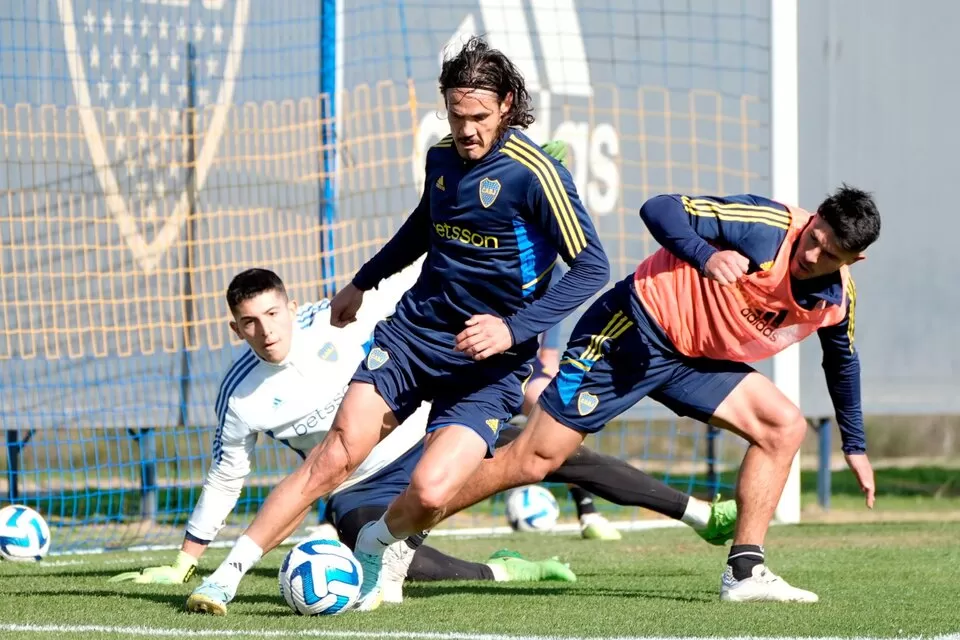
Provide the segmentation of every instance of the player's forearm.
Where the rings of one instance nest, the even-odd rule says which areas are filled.
[[[837,325],[822,328],[817,332],[823,352],[822,365],[841,436],[843,453],[862,453],[866,450],[861,398],[861,370],[859,357],[853,345],[853,334],[848,310],[848,316]]]
[[[836,418],[841,435],[842,449],[845,454],[866,452],[865,436],[861,400],[860,361],[855,352],[844,359],[824,357],[823,365],[828,389],[835,411]]]
[[[215,539],[223,525],[226,518],[234,508],[239,497],[243,479],[223,485],[208,477],[198,501],[187,523],[185,540],[192,540],[196,542],[208,544]]]
[[[402,270],[426,252],[429,246],[429,213],[417,209],[407,220],[393,237],[375,256],[365,263],[353,278],[353,284],[363,292],[377,287],[381,281]]]
[[[689,215],[678,198],[674,196],[661,195],[650,199],[640,208],[640,215],[654,239],[669,252],[702,272],[707,261],[717,250],[699,235],[691,223]]]
[[[605,286],[610,276],[609,264],[605,255],[598,245],[588,245],[575,259],[568,272],[537,301],[505,320],[516,345],[531,339],[557,324]]]

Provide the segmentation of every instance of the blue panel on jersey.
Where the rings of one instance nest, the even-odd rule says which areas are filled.
[[[536,288],[530,284],[536,279],[537,275],[533,244],[529,236],[527,229],[527,225],[519,218],[515,218],[513,221],[520,261],[521,279],[523,286],[523,298],[531,295]]]
[[[547,280],[556,262],[556,250],[547,238],[537,226],[528,223],[518,217],[513,220],[513,224],[516,238],[520,264],[522,288],[522,297],[526,298],[536,292],[538,283]]]

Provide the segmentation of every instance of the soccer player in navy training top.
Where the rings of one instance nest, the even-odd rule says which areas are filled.
[[[636,271],[598,298],[576,324],[560,365],[560,372],[546,388],[522,433],[476,472],[462,494],[446,507],[450,513],[509,487],[537,482],[585,438],[647,395],[678,413],[739,434],[749,443],[737,480],[738,522],[720,588],[721,600],[741,602],[774,601],[817,603],[818,594],[793,586],[767,568],[764,544],[766,533],[807,426],[802,411],[768,379],[750,367],[817,332],[823,351],[823,367],[841,433],[844,455],[872,509],[875,499],[875,477],[865,447],[860,388],[860,362],[854,344],[856,290],[849,269],[880,236],[880,213],[870,193],[844,185],[820,203],[815,214],[756,195],[709,196],[663,195],[648,200],[639,213],[662,248],[640,263]]]
[[[579,198],[569,172],[520,131],[534,121],[529,95],[516,65],[478,38],[471,38],[459,53],[443,62],[439,83],[445,102],[451,133],[427,151],[425,188],[419,204],[398,232],[333,299],[331,323],[341,327],[355,320],[365,292],[426,253],[425,267],[415,285],[402,297],[392,318],[378,324],[364,361],[355,374],[327,437],[311,451],[302,466],[275,487],[246,533],[251,549],[250,565],[277,543],[288,525],[319,498],[344,481],[383,436],[406,419],[424,400],[432,402],[425,450],[406,491],[393,502],[384,517],[361,530],[355,551],[365,576],[357,609],[367,610],[380,605],[379,577],[382,551],[392,543],[428,529],[444,517],[444,507],[491,452],[501,426],[521,409],[524,382],[531,374],[539,334],[557,323],[606,285],[610,267],[590,219]],[[569,265],[569,271],[553,287],[548,284],[558,255]]]

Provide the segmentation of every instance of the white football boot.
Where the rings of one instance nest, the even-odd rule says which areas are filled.
[[[814,603],[818,601],[818,597],[815,593],[794,587],[768,569],[765,565],[759,564],[753,568],[751,577],[741,580],[737,580],[733,577],[732,568],[728,566],[722,576],[720,595],[721,601],[744,602],[789,602]]]
[[[402,590],[404,582],[416,551],[408,545],[405,539],[388,546],[383,555],[383,563],[380,579],[384,603],[399,604],[403,602],[403,594]]]

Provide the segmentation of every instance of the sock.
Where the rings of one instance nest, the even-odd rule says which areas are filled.
[[[578,517],[582,518],[585,515],[595,513],[598,511],[594,504],[592,494],[585,490],[576,486],[569,487],[570,494],[576,506]]]
[[[427,545],[423,545],[418,548],[408,569],[406,579],[411,582],[423,582],[447,580],[478,580],[493,581],[498,579],[495,574],[501,575],[503,580],[508,577],[503,566],[496,566],[468,561],[453,557]]]
[[[710,503],[691,497],[690,497],[685,508],[680,520],[696,530],[702,530],[707,526],[711,513],[711,507]]]
[[[759,545],[741,544],[743,545],[732,545],[728,557],[728,565],[732,571],[734,579],[739,580],[750,578],[754,567],[764,563],[764,554],[763,547]]]
[[[386,513],[381,518],[361,531],[357,539],[356,550],[371,555],[382,555],[385,549],[392,544],[406,538],[407,536],[399,537],[395,537],[390,531],[385,521]]]
[[[545,482],[555,482],[583,488],[591,494],[618,505],[644,507],[676,520],[680,519],[687,501],[686,495],[637,469],[627,462],[611,456],[600,454],[582,446],[557,469],[544,478]],[[501,435],[502,440],[511,438],[522,430],[510,430]]]
[[[593,524],[601,524],[606,522],[606,518],[598,512],[591,513],[585,513],[579,518],[581,529],[583,529]]]
[[[493,580],[500,582],[509,581],[509,576],[504,565],[492,563],[484,565],[489,568],[493,576]]]
[[[245,573],[258,563],[262,556],[263,551],[253,540],[246,535],[242,535],[237,541],[225,560],[220,565],[217,570],[207,579],[226,588],[230,593],[235,593],[237,588]]]

